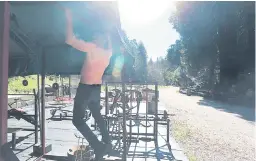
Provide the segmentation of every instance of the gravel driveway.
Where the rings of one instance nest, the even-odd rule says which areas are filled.
[[[172,87],[160,89],[160,101],[168,107],[169,114],[175,114],[171,116],[172,126],[172,134],[183,148],[190,161],[255,161],[255,135],[254,131],[255,127],[255,109],[248,108],[246,107],[232,106],[222,103],[214,101],[206,100],[200,97],[194,96],[188,96],[178,93],[178,88]]]

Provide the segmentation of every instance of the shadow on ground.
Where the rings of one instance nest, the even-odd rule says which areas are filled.
[[[202,99],[204,100],[201,100],[197,103],[200,105],[212,107],[221,111],[225,111],[226,112],[235,114],[235,116],[236,116],[243,119],[251,122],[255,122],[255,108],[239,106],[234,105],[230,105],[226,103],[216,101],[207,99]]]
[[[128,151],[127,154],[127,159],[130,160],[135,161],[139,159],[143,159],[143,158],[148,161],[182,161],[180,160],[176,160],[172,154],[170,145],[167,144],[160,147],[151,148],[150,150],[146,152],[142,150],[143,151]],[[114,150],[111,152],[111,156],[115,158],[106,158],[101,161],[122,161],[121,157],[120,152],[119,150]],[[49,160],[56,161],[69,161],[68,157],[64,156],[56,156],[50,155],[46,155],[42,158]],[[162,151],[159,149],[165,147],[163,146],[168,146],[169,152],[163,151]],[[136,150],[136,146],[132,148],[135,148]]]

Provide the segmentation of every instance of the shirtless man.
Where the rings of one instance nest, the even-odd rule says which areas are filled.
[[[105,122],[100,112],[100,96],[101,90],[102,78],[104,71],[108,65],[112,54],[111,42],[110,37],[103,33],[99,34],[94,34],[92,42],[87,42],[76,38],[73,33],[72,19],[72,15],[69,9],[65,9],[67,23],[66,34],[66,43],[74,48],[83,52],[87,53],[81,72],[81,78],[76,94],[74,101],[73,116],[73,123],[75,127],[76,127],[89,143],[94,150],[95,156],[95,160],[97,161],[101,160],[106,153],[106,150],[111,148],[111,144],[109,135],[106,126]],[[102,135],[102,141],[99,141],[96,136],[91,130],[84,120],[86,105],[88,107],[92,114],[99,128]],[[107,48],[105,48],[105,43],[108,43]]]

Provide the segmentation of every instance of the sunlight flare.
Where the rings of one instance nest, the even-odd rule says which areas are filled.
[[[167,0],[159,0],[161,1],[153,0],[118,0],[118,4],[121,18],[121,21],[132,24],[133,25],[143,25],[151,22],[155,20],[161,16],[165,11],[169,9],[173,10],[175,8],[174,5],[175,1]]]

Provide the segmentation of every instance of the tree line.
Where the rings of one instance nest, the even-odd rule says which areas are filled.
[[[218,92],[243,95],[250,95],[254,92],[255,60],[255,2],[244,2],[240,1],[232,2],[218,2],[203,1],[199,2],[176,2],[176,12],[172,15],[171,15],[169,20],[173,27],[180,35],[181,39],[177,40],[175,44],[171,45],[167,52],[167,61],[171,64],[171,68],[180,70],[180,77],[185,77],[190,80],[185,82],[183,85],[187,86],[186,82],[193,84],[200,83],[202,87]]]
[[[225,93],[229,95],[239,95],[254,98],[255,68],[255,1],[248,2],[239,1],[227,2],[205,1],[191,2],[181,1],[176,3],[176,11],[170,16],[169,21],[172,26],[180,35],[180,39],[178,40],[168,48],[165,58],[159,58],[155,61],[147,58],[147,54],[140,54],[147,52],[143,44],[138,45],[137,40],[131,40],[133,47],[139,54],[143,60],[144,64],[138,62],[137,67],[141,70],[137,70],[137,75],[146,74],[145,67],[147,70],[147,80],[157,81],[161,84],[180,86],[186,88],[195,86],[199,89],[205,89],[217,93]],[[148,65],[145,66],[145,59]]]

